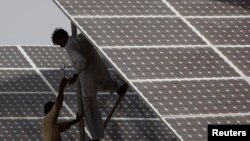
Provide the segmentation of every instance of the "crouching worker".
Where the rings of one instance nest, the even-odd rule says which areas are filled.
[[[44,106],[44,109],[45,117],[43,118],[41,127],[42,133],[43,141],[61,141],[61,138],[60,133],[65,131],[70,128],[70,126],[78,122],[79,122],[82,117],[83,116],[76,115],[76,119],[71,121],[68,121],[60,123],[57,121],[62,105],[64,97],[64,89],[66,85],[68,80],[66,78],[62,78],[59,87],[59,93],[57,97],[55,102],[49,101],[51,102],[47,102]]]

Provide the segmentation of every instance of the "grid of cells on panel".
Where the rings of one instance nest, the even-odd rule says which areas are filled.
[[[44,46],[38,47],[37,46],[35,47],[23,46],[23,47],[25,51],[36,65],[37,67],[42,68],[60,68],[61,65],[64,64],[68,67],[71,67],[71,61],[68,56],[65,50],[59,47],[42,47]]]
[[[27,94],[23,93],[25,94],[1,94],[1,104],[0,104],[2,108],[0,110],[0,115],[4,117],[40,117],[44,116],[43,109],[45,103],[49,101],[54,101],[56,96],[51,93],[45,94]],[[62,108],[60,115],[63,116],[70,116],[70,114],[64,109],[66,108]]]
[[[250,76],[250,46],[248,47],[230,47],[218,48],[229,60],[233,62],[233,64],[237,66],[245,75]]]
[[[178,78],[183,78],[206,77],[218,77],[239,76],[231,67],[210,48],[181,48],[134,48],[110,49],[104,49],[104,51],[112,60],[126,75],[130,79],[155,79]]]
[[[227,116],[223,117],[206,117],[188,118],[184,118],[166,119],[166,120],[181,136],[183,140],[188,141],[206,141],[207,139],[207,126],[213,124],[219,125],[232,124],[230,125],[237,124],[242,124],[249,125],[250,123],[250,117],[248,116]]]
[[[26,61],[24,57],[19,51],[17,48],[18,47],[11,46],[7,47],[3,46],[4,47],[0,47],[0,67],[9,68],[15,68],[20,67],[29,68],[31,67],[27,61]]]
[[[245,15],[249,15],[250,13],[250,2],[246,0],[214,0],[216,1],[210,0],[197,0],[193,1],[181,0],[175,1],[177,0],[167,0],[173,7],[183,15],[186,16],[228,16],[235,15],[233,16]]]
[[[117,141],[128,140],[135,141],[139,140],[150,141],[155,139],[158,140],[175,140],[173,133],[168,130],[159,120],[151,121],[144,121],[136,120],[126,121],[120,120],[122,121],[111,120],[110,124],[107,126],[107,130],[105,130],[105,137],[102,139],[105,141],[115,140]],[[40,125],[40,119],[38,120],[0,120],[0,128],[1,130],[5,130],[7,132],[0,132],[0,137],[1,137],[7,140],[17,140],[21,139],[26,140],[41,140]],[[62,134],[62,139],[65,140],[78,140],[79,136],[78,127],[74,126],[71,129],[67,131]]]
[[[64,140],[69,140],[72,141],[70,140],[74,141],[72,140],[77,141],[81,141],[79,140],[80,136],[79,129],[79,125],[75,124],[76,125],[71,126],[69,130],[66,130],[61,136],[63,141]],[[66,121],[68,120],[60,120],[60,122]]]
[[[153,17],[155,18],[77,18],[76,20],[92,38],[99,46],[134,46],[167,45],[186,45],[201,44],[205,44],[183,21],[178,18],[159,18]]]
[[[39,91],[50,91],[49,87],[45,84],[38,74],[37,75],[35,71],[27,70],[0,70],[0,80],[1,78],[0,85],[0,90],[1,92],[6,91],[4,92],[15,91],[19,91],[17,92],[24,91],[30,91],[34,92]]]
[[[111,121],[107,127],[107,129],[105,133],[105,137],[104,140],[113,140],[120,141],[127,140],[136,141],[141,140],[145,141],[160,140],[164,141],[166,140],[175,141],[176,139],[171,131],[170,133],[169,130],[162,122],[158,120],[152,121],[135,120],[125,121],[120,121],[116,120],[118,121]]]
[[[40,123],[39,125],[40,120],[20,120],[4,119],[0,119],[0,131],[4,131],[5,132],[0,132],[0,139],[3,139],[3,141],[14,140],[24,140],[28,141],[35,140],[41,140],[40,127]]]
[[[40,126],[41,120],[42,119],[20,119],[16,120],[10,119],[0,119],[0,131],[6,131],[4,132],[0,132],[0,138],[4,140],[2,141],[17,140],[24,141],[42,140],[42,138],[40,130],[41,124]],[[78,129],[79,128],[74,126],[76,125],[74,125],[67,131],[62,134],[62,140],[71,140],[78,141],[78,136],[79,132],[77,131]],[[74,119],[70,119],[68,120],[72,120]],[[59,120],[62,121],[64,120]]]
[[[198,81],[182,81],[160,82],[141,82],[143,83],[135,82],[134,84],[143,94],[152,105],[157,108],[161,115],[167,115],[165,116],[176,115],[182,115],[205,114],[209,114],[232,113],[247,113],[250,109],[250,97],[249,93],[250,89],[250,85],[244,80],[202,80]]]
[[[62,74],[60,70],[59,69],[57,70],[41,70],[41,72],[48,81],[57,92],[59,88],[59,83],[62,77]],[[70,85],[68,85],[66,86],[64,92],[75,92],[76,90],[74,83],[73,85],[68,86]],[[71,78],[73,75],[74,71],[72,70],[67,70],[66,68],[65,73],[65,77],[67,78]]]
[[[171,15],[174,13],[160,0],[129,0],[125,1],[121,0],[111,0],[107,1],[103,0],[80,0],[82,1],[76,0],[56,0],[58,1],[62,4],[63,8],[67,10],[71,15],[79,15],[84,16],[95,15],[93,16],[100,15]]]
[[[250,43],[249,37],[250,33],[250,18],[222,18],[224,19],[219,18],[215,18],[213,19],[210,18],[206,19],[189,19],[189,20],[194,26],[196,28],[214,45],[249,45]]]

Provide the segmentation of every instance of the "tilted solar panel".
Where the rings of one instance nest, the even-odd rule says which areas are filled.
[[[197,141],[206,140],[207,124],[215,123],[232,123],[236,120],[238,124],[245,124],[249,123],[249,110],[250,106],[249,87],[249,34],[249,16],[250,2],[242,0],[239,1],[235,0],[226,1],[216,0],[178,1],[170,0],[159,0],[150,6],[156,10],[145,12],[149,9],[145,5],[142,11],[139,7],[149,2],[147,0],[135,1],[128,1],[129,5],[125,2],[115,1],[111,1],[107,3],[103,1],[82,1],[68,3],[63,0],[55,0],[55,2],[70,19],[90,40],[95,45],[96,49],[101,51],[121,75],[138,93],[157,114],[167,126],[171,128],[180,140],[190,141],[197,140]],[[120,12],[112,13],[114,7],[122,7]],[[75,6],[81,7],[83,9],[72,12]],[[131,10],[131,5],[139,11]],[[169,12],[163,12],[162,8]],[[163,5],[160,9],[158,5]],[[193,121],[197,119],[197,123]]]

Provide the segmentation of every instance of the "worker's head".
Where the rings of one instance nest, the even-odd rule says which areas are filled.
[[[52,36],[52,41],[54,44],[55,45],[60,45],[60,47],[65,47],[66,44],[69,37],[68,32],[61,28],[56,28],[53,33]]]
[[[51,110],[55,103],[56,102],[50,101],[48,102],[44,105],[44,114],[47,115]]]

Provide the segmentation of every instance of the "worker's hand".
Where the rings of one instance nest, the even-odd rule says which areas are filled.
[[[76,118],[77,123],[78,122],[82,119],[83,115],[82,113],[80,116],[78,112],[77,111]]]
[[[59,87],[62,88],[64,88],[68,82],[68,78],[67,80],[65,77],[61,79]]]
[[[78,75],[76,74],[74,74],[73,77],[68,80],[69,84],[70,85],[74,84],[77,79]]]

